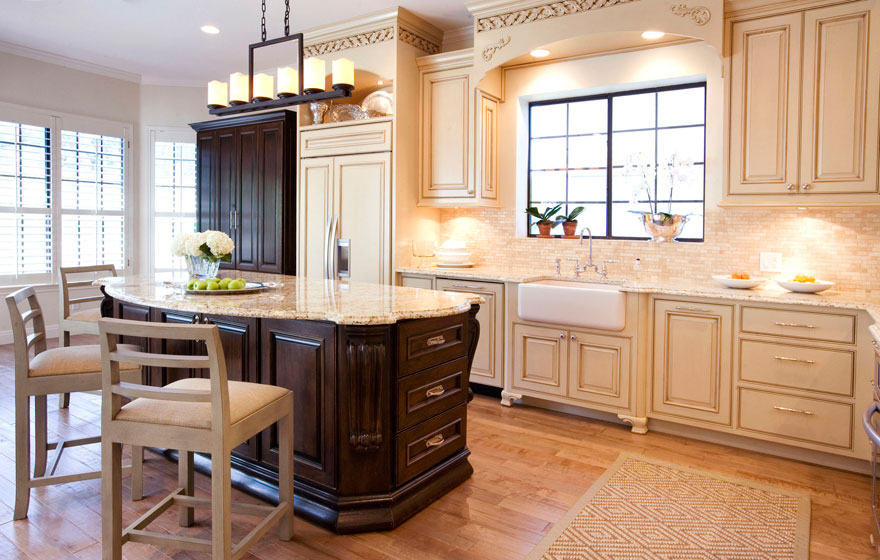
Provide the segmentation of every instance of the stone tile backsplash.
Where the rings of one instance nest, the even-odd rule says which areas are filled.
[[[783,276],[805,271],[819,278],[835,281],[841,291],[880,294],[880,208],[707,208],[704,243],[655,244],[639,241],[596,239],[593,244],[593,260],[601,265],[602,258],[619,261],[608,265],[609,277],[635,279],[635,258],[641,259],[639,276],[640,280],[672,282],[710,279],[711,275],[741,270],[757,275],[759,271],[759,252],[766,251],[783,253]],[[441,241],[454,237],[465,241],[474,250],[474,261],[516,269],[553,271],[555,258],[587,258],[586,246],[580,247],[577,240],[516,238],[516,220],[524,219],[522,213],[509,208],[451,208],[441,210]],[[574,263],[563,262],[564,272],[568,275]],[[770,277],[778,275],[761,273]]]

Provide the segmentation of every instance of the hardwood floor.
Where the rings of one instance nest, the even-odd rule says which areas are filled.
[[[468,433],[474,477],[392,532],[337,536],[297,518],[294,541],[282,544],[271,531],[245,558],[267,560],[282,558],[319,559],[328,558],[366,560],[513,559],[523,557],[623,451],[810,494],[812,501],[811,560],[876,558],[868,542],[871,529],[870,481],[867,477],[722,446],[652,432],[643,436],[631,434],[625,427],[522,406],[502,407],[496,399],[479,396],[470,404]],[[32,491],[29,519],[11,522],[14,499],[12,346],[0,347],[0,559],[97,559],[101,557],[100,481],[87,481]],[[57,399],[50,399],[49,436],[76,437],[96,433],[99,423],[100,397],[74,393],[69,410],[57,410]],[[145,500],[132,503],[124,493],[124,523],[130,522],[176,486],[176,465],[147,452],[145,467]],[[177,525],[177,513],[169,510],[151,528],[205,538],[209,530],[209,512],[197,510],[195,527],[181,530]],[[208,556],[185,551],[160,550],[144,545],[130,544],[124,547],[125,557],[139,560],[196,559]],[[91,446],[66,450],[58,472],[99,466],[99,447]],[[233,515],[236,541],[253,527],[255,519]],[[207,478],[197,474],[197,491],[207,496],[211,485]],[[238,501],[254,501],[250,497],[234,492]]]

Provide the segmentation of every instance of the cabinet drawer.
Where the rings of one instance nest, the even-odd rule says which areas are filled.
[[[741,329],[745,332],[844,343],[853,343],[855,339],[855,320],[854,316],[748,307],[743,307]]]
[[[853,423],[853,405],[803,397],[799,397],[777,393],[741,388],[739,403],[739,429],[777,436],[793,440],[848,449],[852,449]]]
[[[846,396],[851,396],[853,392],[854,352],[812,348],[794,345],[747,340],[741,342],[740,379],[745,381]]]
[[[397,435],[397,485],[402,484],[431,467],[463,450],[466,442],[466,405],[462,405]]]
[[[398,373],[401,377],[466,355],[468,350],[467,345],[467,314],[443,317],[427,321],[423,320],[400,323],[398,330]]]
[[[398,430],[406,429],[453,407],[466,403],[468,383],[466,374],[468,358],[464,357],[405,378],[398,381],[397,402]]]
[[[391,151],[391,121],[340,125],[335,126],[331,125],[301,131],[301,157],[314,157],[333,156],[387,151]]]

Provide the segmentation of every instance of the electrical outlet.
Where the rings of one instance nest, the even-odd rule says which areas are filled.
[[[76,303],[72,303],[74,304],[70,304],[70,311],[74,311],[79,310],[80,306],[80,304]]]
[[[777,273],[782,272],[782,253],[766,252],[760,252],[760,270],[763,272],[768,272]]]

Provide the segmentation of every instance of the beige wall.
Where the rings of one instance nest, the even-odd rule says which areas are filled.
[[[742,270],[758,272],[760,251],[782,252],[785,273],[811,272],[817,276],[838,282],[841,290],[868,293],[880,290],[880,209],[862,208],[797,209],[793,208],[718,208],[722,190],[723,87],[717,55],[702,42],[624,54],[530,67],[506,72],[506,99],[501,108],[499,156],[502,209],[445,209],[441,211],[441,241],[453,236],[467,241],[475,250],[477,261],[519,269],[553,271],[555,258],[586,258],[586,249],[573,240],[525,238],[526,155],[523,103],[532,98],[569,95],[605,85],[634,84],[681,75],[706,74],[708,79],[705,243],[650,244],[644,241],[600,240],[594,241],[594,260],[613,259],[619,263],[609,265],[610,277],[635,278],[634,259],[641,259],[641,279],[672,282],[699,279],[710,281],[711,274]],[[564,270],[569,273],[573,264],[564,261]]]
[[[144,233],[149,215],[145,202],[151,194],[142,186],[149,185],[147,131],[149,127],[186,128],[188,123],[209,118],[204,106],[205,89],[200,87],[182,87],[142,85],[133,81],[67,67],[0,51],[0,75],[5,77],[0,88],[0,103],[7,103],[46,112],[55,112],[121,122],[132,126],[129,172],[132,179],[129,185],[131,199],[136,201],[130,224],[132,262],[134,272],[142,267],[147,253]],[[55,285],[38,287],[38,296],[45,312],[50,336],[55,336],[58,311],[58,289]],[[12,341],[8,314],[4,310],[0,315],[0,344]],[[4,296],[12,290],[0,288],[0,296]]]

